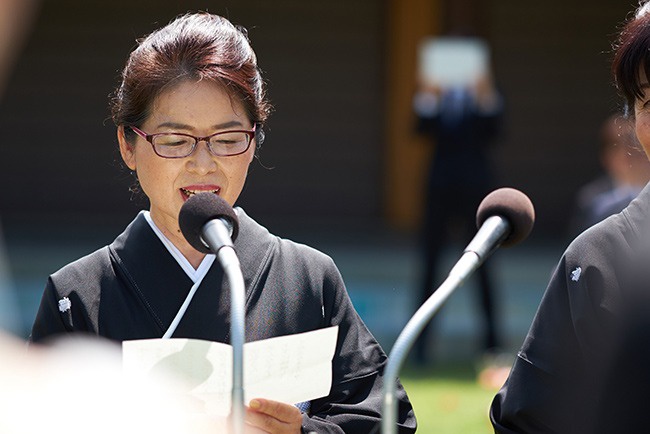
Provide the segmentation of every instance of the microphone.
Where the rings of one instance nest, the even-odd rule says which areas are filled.
[[[533,204],[525,194],[513,188],[501,188],[490,193],[482,201],[478,208],[476,222],[479,231],[465,249],[461,257],[451,270],[447,278],[416,312],[406,325],[398,337],[389,355],[384,376],[382,434],[396,434],[397,414],[397,403],[395,399],[396,383],[399,371],[411,347],[426,325],[455,289],[462,285],[469,276],[500,246],[508,247],[524,240],[530,233],[534,224],[535,214]]]
[[[472,272],[479,266],[500,246],[507,247],[514,245],[525,239],[531,231],[534,224],[535,214],[533,204],[525,194],[513,188],[500,188],[487,195],[480,204],[477,211],[476,221],[478,232],[465,249],[461,258],[450,272],[450,274],[455,273],[468,274]]]
[[[232,242],[236,239],[238,232],[238,219],[233,209],[224,199],[213,193],[198,193],[189,198],[182,206],[179,215],[179,223],[181,231],[188,242],[197,250],[204,253],[216,253],[224,246],[233,246]]]
[[[530,233],[533,227],[535,218],[535,213],[533,205],[529,198],[523,193],[513,188],[499,188],[492,192],[485,197],[479,206],[476,220],[477,228],[481,228],[488,218],[493,217],[499,217],[508,221],[509,227],[507,235],[501,244],[506,247],[516,244],[524,240]]]
[[[192,196],[182,206],[179,215],[179,226],[185,238],[195,249],[204,253],[215,253],[229,283],[231,300],[230,313],[231,318],[230,331],[232,351],[233,370],[230,419],[232,432],[236,434],[244,434],[244,417],[245,413],[243,381],[243,349],[245,338],[245,285],[239,261],[232,242],[237,238],[239,227],[238,219],[232,207],[222,198],[212,193],[200,193]],[[195,291],[196,283],[190,291]]]

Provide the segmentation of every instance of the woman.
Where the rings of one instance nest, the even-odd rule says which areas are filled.
[[[150,211],[141,212],[119,237],[110,245],[61,269],[49,278],[30,338],[37,343],[60,333],[89,332],[117,341],[161,337],[169,326],[194,282],[202,282],[173,336],[228,342],[229,292],[221,289],[222,269],[213,263],[215,255],[206,255],[192,248],[181,234],[178,223],[179,210],[187,198],[198,193],[217,194],[233,205],[242,191],[249,166],[263,137],[262,129],[270,111],[255,55],[244,32],[220,16],[199,13],[182,16],[145,38],[131,54],[122,74],[122,81],[111,102],[122,160],[135,174],[150,203]],[[246,338],[251,341],[338,325],[339,333],[333,364],[333,378],[330,396],[310,402],[303,414],[294,406],[262,399],[253,400],[245,415],[248,424],[265,432],[371,432],[380,422],[382,371],[387,358],[354,310],[332,259],[310,248],[273,236],[237,207],[240,229],[235,245],[241,263],[247,291]],[[404,390],[399,389],[401,431],[414,432],[416,421]]]
[[[551,280],[507,381],[492,403],[491,418],[497,433],[588,433],[601,432],[618,433],[647,432],[650,425],[650,413],[647,408],[650,385],[650,286],[648,259],[650,251],[650,186],[646,185],[642,192],[620,213],[610,217],[584,232],[573,241],[564,254]],[[629,114],[633,117],[637,136],[646,154],[650,154],[650,4],[646,0],[621,31],[615,50],[613,69],[616,85],[625,98]]]

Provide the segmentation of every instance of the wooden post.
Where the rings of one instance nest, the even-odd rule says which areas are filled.
[[[385,215],[389,223],[399,229],[413,229],[419,226],[423,202],[426,170],[429,164],[433,149],[426,139],[418,136],[414,131],[415,119],[412,108],[412,99],[416,86],[417,56],[418,45],[422,38],[439,33],[441,24],[440,8],[441,0],[388,0],[387,5],[387,26],[388,30],[386,75],[387,97],[385,130],[386,136],[384,191]]]

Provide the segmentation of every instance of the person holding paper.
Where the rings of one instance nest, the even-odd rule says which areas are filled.
[[[172,337],[229,342],[229,291],[222,287],[223,273],[212,254],[206,255],[192,248],[179,231],[178,217],[180,208],[194,194],[217,194],[234,206],[244,186],[248,168],[264,138],[263,128],[270,111],[260,71],[245,30],[222,17],[206,13],[191,13],[180,17],[141,40],[129,57],[111,103],[121,155],[127,167],[133,171],[150,204],[110,245],[70,264],[50,276],[30,335],[36,344],[66,333],[85,332],[118,341],[163,337],[193,285],[200,285]],[[372,432],[378,428],[381,417],[382,375],[387,356],[356,313],[333,259],[311,248],[271,234],[238,207],[239,235],[235,242],[246,286],[246,340],[252,341],[339,326],[329,395],[301,405],[301,411],[295,406],[262,398],[252,400],[246,414],[246,423],[255,432],[283,433],[316,432]],[[415,432],[416,420],[402,386],[398,387],[400,433]]]
[[[650,386],[650,269],[648,265],[650,253],[650,184],[644,188],[626,208],[591,227],[576,237],[563,254],[547,287],[529,331],[518,353],[508,379],[492,402],[490,415],[496,433],[640,433],[649,431],[650,417],[647,406]],[[650,2],[645,0],[621,29],[614,45],[612,71],[616,86],[624,98],[626,110],[634,124],[636,135],[646,154],[650,156],[650,11]]]
[[[418,284],[419,306],[427,300],[435,288],[440,261],[445,249],[457,234],[468,242],[474,234],[476,209],[486,194],[493,190],[495,181],[488,151],[499,133],[503,108],[502,98],[493,81],[488,67],[485,43],[474,38],[435,38],[423,46],[422,62],[418,89],[412,102],[416,118],[416,131],[429,139],[434,148],[434,155],[428,169],[421,232],[421,268]],[[485,326],[481,349],[486,352],[498,351],[501,344],[499,337],[495,310],[493,274],[488,260],[477,272],[481,311]],[[423,332],[416,343],[415,354],[417,364],[426,364],[431,356],[429,334],[432,323]],[[426,67],[429,58],[432,63],[430,67]]]

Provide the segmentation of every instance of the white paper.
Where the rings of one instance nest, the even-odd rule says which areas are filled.
[[[432,84],[436,84],[443,87],[464,86],[473,84],[479,78],[487,73],[490,54],[486,42],[478,38],[446,37],[430,37],[423,40],[419,47],[419,65],[421,77]]]
[[[328,396],[331,387],[332,373],[331,363],[335,350],[338,332],[338,326],[313,331],[252,342],[244,344],[244,397],[246,405],[252,398],[264,398],[293,404]],[[232,379],[232,347],[226,344],[195,339],[152,339],[123,341],[123,367],[126,374],[141,377],[171,376],[180,381],[181,393],[185,393],[195,406],[207,414],[227,415],[230,410]]]

